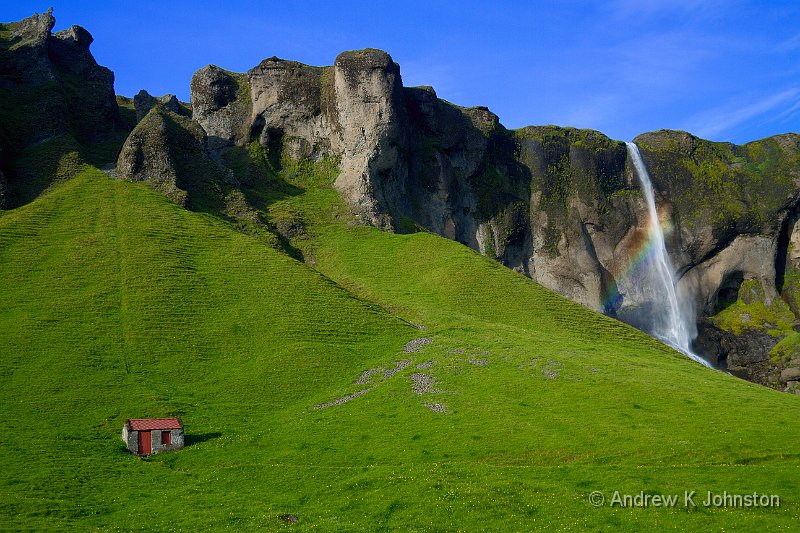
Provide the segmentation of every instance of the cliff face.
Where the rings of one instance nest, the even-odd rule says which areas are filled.
[[[624,144],[593,131],[547,126],[508,131],[487,108],[462,108],[439,99],[431,87],[402,88],[399,68],[388,55],[375,49],[342,53],[331,67],[313,67],[271,57],[243,75],[210,66],[199,71],[192,80],[193,115],[209,135],[208,147],[218,153],[251,143],[277,149],[295,159],[333,157],[340,161],[340,174],[335,184],[355,213],[368,223],[401,232],[420,227],[466,244],[578,302],[635,324],[657,310],[629,274],[646,241],[646,207]],[[693,296],[700,321],[698,346],[709,358],[750,379],[779,386],[780,364],[772,362],[769,370],[755,368],[771,357],[768,353],[792,328],[769,328],[776,313],[795,324],[794,284],[785,281],[797,268],[788,247],[794,238],[800,243],[800,229],[796,229],[798,197],[798,136],[788,134],[740,146],[704,141],[684,132],[658,131],[636,138],[656,188],[659,214],[668,230],[668,251],[680,275],[679,290]],[[771,310],[760,323],[734,329],[725,311],[737,302],[741,284],[756,283],[761,289],[753,301]]]
[[[340,168],[334,183],[357,220],[396,232],[427,230],[460,242],[593,309],[635,324],[657,309],[631,275],[647,242],[646,207],[625,144],[595,131],[546,126],[507,130],[487,107],[462,108],[438,98],[432,87],[403,87],[399,66],[384,52],[372,49],[343,52],[330,67],[316,67],[272,57],[243,74],[208,65],[191,79],[191,106],[179,102],[171,95],[155,98],[143,90],[133,100],[113,97],[113,73],[97,65],[89,52],[92,36],[78,25],[54,35],[51,11],[0,28],[0,207],[18,205],[95,154],[98,142],[133,128],[117,159],[116,174],[124,179],[145,181],[185,207],[217,213],[301,256],[290,244],[297,228],[274,226],[262,215],[269,200],[298,192],[275,176],[288,164]],[[739,146],[702,140],[687,133],[663,130],[635,138],[652,177],[670,256],[680,276],[678,291],[692,296],[698,320],[697,348],[710,359],[745,378],[790,391],[800,387],[800,276],[800,135],[786,134]]]
[[[764,288],[770,297],[775,295],[778,255],[778,237],[781,231],[789,232],[788,223],[800,199],[800,136],[789,134],[753,142],[742,146],[706,141],[682,132],[663,131],[641,135],[636,139],[648,163],[656,187],[673,208],[673,218],[679,231],[675,232],[671,244],[671,255],[678,271],[684,274],[685,282],[692,284],[699,308],[710,314],[718,304],[718,290],[725,276],[738,269],[745,279],[757,277],[765,280]]]
[[[683,132],[662,131],[641,135],[637,139],[665,204],[670,206],[675,229],[669,244],[671,258],[682,276],[678,286],[694,297],[700,320],[698,346],[711,360],[721,360],[734,374],[778,388],[794,390],[798,385],[780,377],[783,371],[797,367],[800,362],[794,339],[799,317],[800,259],[797,252],[800,236],[797,221],[800,204],[800,136],[793,134],[780,135],[740,146],[703,140]]]
[[[321,68],[275,58],[268,59],[244,74],[231,73],[214,66],[205,67],[194,75],[191,81],[193,116],[209,135],[209,148],[219,154],[233,146],[241,146],[254,142],[266,147],[279,147],[292,157],[319,159],[327,155],[337,155],[342,163],[336,185],[359,216],[370,223],[387,229],[391,227],[391,214],[402,207],[402,184],[407,173],[404,162],[405,148],[404,108],[399,68],[385,52],[368,49],[339,54],[333,67]]]

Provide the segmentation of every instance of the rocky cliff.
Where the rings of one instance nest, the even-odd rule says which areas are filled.
[[[113,86],[114,77],[111,71],[97,64],[89,50],[93,39],[89,32],[77,25],[63,31],[52,33],[55,22],[51,9],[18,22],[0,24],[0,165],[0,170],[7,178],[0,180],[0,202],[3,197],[3,181],[7,182],[5,200],[7,205],[16,205],[36,195],[47,183],[43,171],[32,173],[23,165],[14,164],[33,146],[39,151],[36,158],[41,159],[44,151],[48,159],[57,159],[83,151],[90,146],[109,139],[124,129],[116,102]],[[89,150],[85,157],[91,159],[99,150]]]
[[[278,147],[294,158],[319,159],[326,155],[341,157],[341,172],[335,184],[359,216],[370,223],[387,229],[392,227],[392,213],[403,211],[406,143],[405,113],[399,68],[385,52],[369,49],[339,54],[333,67],[319,68],[271,57],[244,74],[231,73],[215,66],[204,67],[191,80],[193,117],[208,132],[210,149],[219,154],[227,148],[255,142],[266,147]]]
[[[274,149],[295,159],[337,157],[341,172],[335,184],[356,215],[370,224],[400,232],[420,227],[463,243],[584,305],[641,326],[648,313],[658,312],[630,274],[646,243],[646,210],[625,145],[594,131],[548,126],[507,130],[487,108],[461,108],[438,98],[432,87],[402,87],[399,68],[384,51],[366,50],[341,53],[331,67],[313,67],[272,57],[243,75],[210,66],[200,70],[191,81],[194,116],[208,134],[208,148],[217,154],[252,143]],[[779,387],[781,366],[769,352],[797,323],[794,285],[786,281],[797,269],[789,249],[795,230],[798,199],[798,136],[784,135],[740,146],[706,141],[684,132],[658,131],[636,138],[653,179],[662,223],[668,228],[668,249],[681,277],[678,289],[693,296],[699,320],[698,346],[711,360],[747,378]],[[755,296],[744,298],[769,310],[740,328],[730,325],[741,287],[760,286]],[[774,327],[775,314],[784,317],[780,327]]]
[[[800,204],[800,136],[793,134],[781,135],[739,146],[702,140],[684,132],[662,131],[640,135],[636,140],[647,161],[675,229],[669,244],[671,259],[682,275],[679,285],[687,294],[692,294],[700,317],[698,347],[712,360],[720,360],[733,372],[743,377],[780,388],[795,388],[794,384],[781,381],[781,370],[798,366],[793,341],[798,323],[798,277],[800,262],[797,252],[800,236],[797,221]]]
[[[339,167],[333,183],[357,220],[396,232],[427,230],[458,241],[591,308],[639,325],[659,309],[636,282],[635,271],[647,248],[646,207],[625,144],[590,130],[545,126],[509,130],[485,107],[463,108],[440,99],[432,87],[403,87],[399,66],[384,51],[369,49],[341,53],[329,67],[317,67],[271,57],[243,74],[210,65],[199,70],[191,79],[191,104],[181,104],[174,96],[154,97],[142,90],[134,99],[113,98],[113,74],[95,63],[88,50],[92,37],[79,26],[51,35],[54,21],[50,12],[0,27],[0,90],[4,99],[0,111],[0,200],[20,197],[28,178],[26,152],[43,141],[59,147],[55,165],[40,174],[61,176],[87,152],[86,147],[127,127],[133,129],[117,159],[116,174],[123,179],[146,181],[179,204],[224,216],[248,231],[275,237],[277,244],[300,259],[292,244],[298,224],[273,224],[263,213],[270,199],[298,192],[275,176],[286,168]],[[739,146],[703,140],[684,132],[658,130],[635,138],[652,177],[669,254],[680,275],[679,291],[690,296],[698,317],[697,348],[709,359],[743,377],[781,389],[800,389],[800,277],[800,137],[790,133]]]

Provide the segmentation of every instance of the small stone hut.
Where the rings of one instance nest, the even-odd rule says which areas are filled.
[[[158,419],[127,419],[122,430],[122,439],[129,451],[136,455],[145,456],[166,451],[178,450],[184,447],[184,430],[180,418],[162,418]]]

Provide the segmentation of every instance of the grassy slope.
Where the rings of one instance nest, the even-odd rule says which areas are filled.
[[[699,367],[626,326],[587,311],[455,243],[426,234],[392,235],[338,221],[314,225],[294,243],[335,283],[211,217],[181,210],[142,185],[117,182],[89,169],[29,205],[0,215],[0,429],[0,527],[281,528],[277,515],[290,512],[301,518],[299,526],[333,529],[600,529],[742,529],[792,527],[800,514],[798,470],[799,400]],[[779,493],[781,510],[592,509],[585,498],[591,490],[682,494],[684,490]],[[142,460],[126,454],[117,435],[126,416],[182,415],[192,444],[183,451]],[[313,189],[270,205],[271,216],[320,220],[337,205],[330,191]],[[371,386],[352,383],[368,367],[390,368],[403,358],[434,364],[423,371],[411,366],[388,379],[374,375]],[[440,393],[417,395],[411,389],[411,373],[435,376]],[[343,405],[316,411],[313,406],[370,387],[370,392]],[[404,342],[423,335],[434,341],[416,354],[403,354]],[[448,413],[433,413],[424,403],[442,403]]]
[[[167,520],[168,516],[152,519],[152,494],[176,499],[163,505],[177,513],[196,494],[196,524],[227,522],[228,512],[220,514],[217,499],[229,489],[209,487],[207,477],[230,461],[275,461],[275,454],[264,454],[268,435],[279,429],[284,411],[303,412],[335,391],[319,384],[345,382],[369,360],[381,360],[399,351],[415,330],[377,308],[357,300],[311,270],[208,217],[183,211],[143,186],[116,182],[91,169],[27,206],[0,217],[0,344],[4,347],[0,373],[4,393],[0,406],[2,425],[2,524],[39,527],[73,523],[117,525],[130,527]],[[146,463],[122,453],[117,438],[124,417],[167,415],[183,415],[195,439],[208,439],[177,455]],[[218,457],[185,470],[171,461],[188,459],[205,448]]]

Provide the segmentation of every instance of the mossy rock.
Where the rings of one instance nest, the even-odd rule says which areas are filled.
[[[780,298],[774,298],[771,302],[767,302],[765,292],[758,279],[749,279],[742,282],[739,288],[737,300],[733,303],[709,319],[716,326],[735,335],[740,335],[751,329],[764,332],[775,337],[781,337],[792,333],[797,321],[788,304]]]
[[[781,340],[769,353],[774,363],[778,363],[784,366],[788,364],[794,364],[794,362],[800,362],[800,333],[793,332]]]
[[[198,123],[164,108],[161,104],[156,104],[135,128],[127,139],[117,162],[117,174],[124,179],[147,182],[176,203],[199,210],[214,210],[221,208],[222,186],[226,177],[205,151],[205,133]]]
[[[680,131],[661,130],[641,135],[635,139],[645,160],[656,189],[664,192],[673,205],[675,214],[683,228],[692,231],[710,224],[717,241],[730,240],[735,234],[748,233],[774,234],[777,230],[780,214],[794,199],[796,181],[800,178],[800,135],[790,134],[772,137],[739,146],[733,144],[708,141]]]
[[[557,256],[559,245],[563,237],[576,231],[573,207],[577,201],[588,207],[596,214],[599,223],[613,225],[618,217],[617,202],[639,193],[628,186],[625,171],[627,154],[625,144],[611,139],[599,132],[587,129],[565,128],[554,126],[530,126],[512,132],[517,145],[516,156],[530,173],[530,191],[539,195],[539,207],[547,216],[547,227],[543,230],[544,238],[543,251],[551,257]]]

